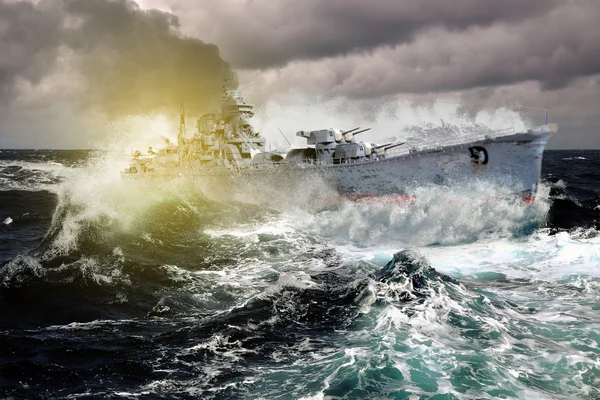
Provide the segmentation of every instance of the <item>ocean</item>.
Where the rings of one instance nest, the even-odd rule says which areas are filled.
[[[413,202],[339,200],[325,204],[294,202],[252,203],[216,200],[184,180],[155,187],[126,185],[104,153],[91,151],[0,150],[0,398],[23,399],[600,399],[600,150],[544,152],[543,182],[534,205],[493,193],[483,198],[446,188],[418,188]]]

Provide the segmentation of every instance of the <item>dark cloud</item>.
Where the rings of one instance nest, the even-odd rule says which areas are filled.
[[[478,26],[486,26],[496,23],[514,23],[531,17],[545,14],[560,4],[561,0],[452,0],[382,0],[378,1],[348,0],[258,1],[232,2],[213,0],[193,4],[186,1],[172,7],[198,26],[197,33],[211,35],[211,39],[226,49],[226,56],[233,65],[240,68],[266,68],[283,65],[295,60],[308,60],[347,54],[358,51],[369,51],[377,47],[386,45],[391,46],[411,42],[417,34],[433,27],[442,27],[448,31],[459,31]],[[200,6],[200,11],[190,13],[189,9]]]
[[[27,2],[6,3],[0,1],[0,101],[7,102],[15,95],[14,90],[18,80],[25,80],[36,84],[51,71],[55,65],[61,38],[60,28],[62,19],[61,13],[46,3],[37,5]]]
[[[491,87],[530,81],[540,82],[544,90],[560,89],[581,76],[590,76],[600,73],[600,30],[597,25],[600,18],[600,2],[589,0],[581,0],[574,2],[566,1],[548,12],[508,24],[504,23],[495,23],[489,26],[476,26],[460,31],[449,31],[443,27],[432,28],[417,35],[411,43],[394,46],[375,47],[368,53],[355,53],[344,56],[327,57],[312,61],[295,61],[275,70],[268,83],[271,90],[277,92],[293,87],[302,87],[308,90],[326,91],[335,95],[363,98],[403,93],[438,93],[482,87]]]
[[[598,112],[600,99],[600,75],[575,79],[567,86],[553,90],[545,90],[534,82],[502,86],[494,88],[477,89],[461,92],[460,97],[462,106],[471,111],[476,111],[484,108],[493,109],[502,106],[508,106],[516,109],[533,124],[541,124],[544,120],[544,112],[528,107],[529,105],[548,109],[550,122],[559,123],[559,132],[551,138],[548,147],[552,149],[565,149],[600,148],[600,116]]]
[[[179,33],[179,22],[176,16],[156,10],[141,10],[137,3],[127,0],[66,0],[42,2],[36,5],[29,2],[0,3],[0,50],[2,55],[0,63],[0,87],[4,99],[13,98],[16,85],[20,80],[35,85],[54,70],[59,53],[68,55],[74,80],[80,79],[81,87],[74,100],[81,105],[100,109],[111,116],[144,113],[167,109],[176,109],[179,103],[185,103],[189,109],[200,112],[218,103],[222,84],[223,69],[228,67],[221,58],[217,47],[195,38],[185,37]]]
[[[61,118],[76,118],[79,114],[52,103],[69,101],[116,116],[165,109],[176,110],[178,102],[185,102],[191,110],[200,112],[218,99],[223,65],[218,49],[204,41],[216,43],[224,57],[240,70],[243,89],[252,102],[264,103],[286,93],[306,93],[318,97],[342,99],[344,104],[355,104],[359,109],[377,108],[391,98],[401,97],[434,100],[440,96],[457,96],[465,102],[465,110],[509,104],[549,107],[553,121],[561,123],[562,132],[552,141],[554,147],[600,147],[600,85],[600,0],[376,0],[233,1],[211,0],[139,0],[145,9],[127,0],[43,0],[36,4],[26,1],[0,0],[0,99],[14,100],[12,114],[3,113],[0,130],[23,125],[8,123],[18,115],[42,115],[50,119],[51,110],[61,109]],[[13,133],[14,144],[21,140]],[[345,110],[328,109],[334,114]]]
[[[180,23],[174,15],[156,10],[141,10],[135,2],[124,0],[71,0],[66,3],[66,12],[81,21],[77,27],[68,31],[69,45],[79,55],[83,73],[87,81],[88,99],[94,104],[102,104],[105,110],[115,115],[154,111],[165,107],[173,109],[179,103],[184,103],[190,109],[197,111],[208,109],[220,100],[224,62],[220,57],[218,47],[195,38],[181,36],[178,31]]]

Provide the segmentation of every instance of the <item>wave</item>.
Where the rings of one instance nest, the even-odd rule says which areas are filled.
[[[196,296],[206,291],[215,293],[215,284],[210,275],[181,271],[174,267],[159,269],[157,286],[139,284],[131,270],[129,283],[113,279],[109,286],[130,285],[126,297],[139,296],[140,287],[153,288],[155,308],[135,297],[138,309],[111,319],[109,310],[122,310],[127,300],[100,303],[102,291],[88,285],[84,303],[70,311],[98,317],[73,324],[74,313],[44,328],[10,331],[4,339],[7,350],[25,344],[56,362],[62,348],[77,349],[78,358],[59,361],[64,376],[78,375],[71,386],[73,395],[83,391],[109,397],[118,393],[165,397],[192,395],[205,398],[279,396],[298,397],[360,397],[367,393],[392,394],[401,389],[411,394],[430,396],[441,391],[457,396],[486,394],[490,396],[551,398],[566,392],[580,396],[595,393],[591,386],[574,378],[596,365],[593,351],[569,349],[580,341],[593,340],[594,330],[586,330],[590,323],[574,326],[575,321],[589,321],[594,313],[567,297],[575,295],[593,300],[600,292],[600,280],[582,278],[511,285],[501,280],[475,285],[467,280],[464,284],[434,269],[426,258],[414,249],[396,253],[384,267],[363,264],[356,270],[330,265],[319,272],[294,276],[283,273],[262,276],[266,286],[257,292],[249,286],[224,308],[211,310],[177,305],[183,282],[205,280],[195,291]],[[5,378],[5,389],[15,388],[12,394],[24,392],[21,374],[40,376],[47,391],[63,390],[64,380],[53,379],[57,373],[50,364],[21,361]],[[40,305],[40,313],[48,314],[60,296],[74,302],[73,293],[54,285],[48,302]],[[21,298],[41,286],[24,285],[7,292],[9,299]],[[548,298],[548,292],[557,293],[563,304],[557,308]],[[75,383],[82,377],[94,377],[81,389]],[[568,326],[570,335],[558,334],[561,329]],[[108,281],[95,278],[90,281],[99,283]],[[230,282],[229,291],[235,288],[235,282]],[[150,337],[139,332],[153,332]],[[190,292],[188,303],[194,303]]]
[[[136,386],[124,388],[134,393],[148,392],[160,395],[184,394],[192,389],[221,396],[230,393],[237,396],[245,392],[232,388],[220,390],[220,385],[226,385],[236,371],[245,370],[248,364],[275,365],[282,360],[298,359],[298,366],[320,382],[323,377],[310,355],[317,351],[338,353],[318,363],[327,369],[336,365],[339,359],[339,351],[332,347],[340,330],[356,330],[366,307],[376,304],[379,284],[389,288],[406,280],[414,282],[404,292],[405,298],[393,300],[410,304],[412,291],[417,296],[426,296],[427,290],[441,284],[439,275],[424,265],[409,266],[420,261],[414,255],[397,256],[380,276],[370,272],[362,276],[348,276],[341,273],[323,272],[297,279],[282,273],[261,292],[238,297],[234,305],[220,311],[195,308],[174,307],[178,284],[172,269],[162,269],[163,280],[170,274],[172,281],[161,281],[161,286],[172,289],[168,294],[147,282],[140,286],[133,270],[128,274],[107,274],[107,270],[90,259],[80,260],[79,270],[89,273],[76,273],[76,263],[47,271],[33,258],[23,258],[18,262],[29,265],[30,278],[24,279],[24,270],[16,268],[17,262],[8,267],[12,272],[3,276],[3,308],[8,315],[18,315],[28,305],[15,300],[40,290],[46,300],[36,308],[36,312],[19,322],[28,331],[14,331],[5,338],[9,349],[24,341],[37,349],[37,353],[54,353],[64,346],[81,350],[79,359],[71,361],[68,368],[72,373],[102,375],[102,367],[108,363],[113,374],[126,374]],[[149,353],[135,359],[144,372],[142,380],[126,371],[113,354],[114,347],[101,338],[114,337],[114,331],[128,332],[140,330],[144,324],[163,325],[162,332],[154,336],[150,347],[143,345]],[[182,362],[198,378],[192,379],[173,376],[162,380],[160,370],[178,370]],[[99,385],[92,383],[86,390],[111,394],[112,380],[107,378]],[[148,301],[142,302],[141,288],[154,291],[154,302],[163,293],[161,300],[150,310]],[[102,288],[111,287],[115,291],[125,285],[128,289],[122,298],[111,299]],[[78,345],[79,338],[91,335],[96,338],[95,351]],[[36,372],[36,368],[49,368],[43,364],[29,365],[25,362],[16,362],[21,366],[14,371]],[[145,306],[150,319],[145,321],[134,318],[141,306]],[[25,323],[31,319],[46,322],[46,328],[34,328]],[[132,337],[124,335],[117,347],[132,345]],[[119,321],[108,321],[115,310],[119,310]],[[52,343],[38,341],[49,334],[55,339]],[[118,378],[113,390],[125,390]],[[62,307],[63,315],[55,315],[50,310]],[[47,381],[44,386],[51,391],[56,382]],[[213,284],[207,280],[204,289],[210,291]],[[144,383],[148,378],[155,379],[151,384]],[[219,372],[210,371],[217,365]],[[79,304],[68,308],[66,304]]]
[[[350,241],[365,246],[392,242],[401,247],[469,242],[490,236],[517,236],[531,233],[543,223],[548,208],[547,191],[543,186],[534,205],[527,205],[506,191],[481,184],[458,188],[438,187],[417,187],[412,192],[416,200],[407,204],[397,204],[392,201],[350,202],[328,192],[326,185],[310,185],[315,189],[276,196],[263,196],[265,200],[251,203],[216,200],[206,196],[200,184],[184,179],[160,183],[130,184],[122,182],[120,178],[121,165],[108,154],[100,154],[95,158],[89,158],[87,166],[73,171],[67,180],[55,188],[58,202],[48,234],[36,253],[45,259],[68,256],[103,254],[110,254],[115,247],[120,247],[127,255],[147,259],[155,256],[158,263],[179,263],[182,248],[194,245],[201,249],[211,246],[209,238],[204,235],[212,229],[231,231],[248,224],[257,225],[281,221],[292,229],[319,240]]]
[[[39,382],[50,392],[78,395],[87,389],[97,397],[114,397],[117,393],[162,397],[364,397],[368,392],[392,396],[400,387],[407,393],[425,397],[444,392],[459,398],[472,396],[552,398],[567,392],[582,396],[594,392],[590,385],[563,377],[584,375],[596,365],[593,351],[577,353],[577,362],[561,361],[562,354],[572,358],[578,340],[592,341],[597,327],[588,303],[599,295],[597,236],[593,229],[573,230],[556,216],[571,218],[567,212],[589,212],[578,225],[589,224],[593,204],[576,203],[559,184],[542,184],[535,204],[526,204],[499,189],[482,185],[467,188],[417,187],[409,201],[386,200],[353,202],[337,197],[319,203],[310,192],[289,200],[256,202],[218,201],[207,197],[200,186],[186,180],[135,186],[121,183],[118,165],[104,155],[77,169],[55,188],[56,205],[48,233],[36,251],[16,257],[0,268],[0,285],[5,349],[25,354],[4,378],[3,394],[31,397],[19,382],[29,382],[26,376],[43,376]],[[28,356],[22,346],[37,350]],[[557,333],[568,329],[568,338]],[[66,349],[76,351],[75,360]]]
[[[484,185],[470,187],[451,188],[447,187],[419,187],[410,192],[414,195],[408,200],[398,200],[394,198],[355,202],[349,201],[342,201],[336,205],[317,212],[289,213],[291,219],[295,221],[290,223],[339,243],[350,242],[358,247],[392,244],[401,246],[450,245],[476,241],[491,237],[512,237],[530,234],[544,224],[549,205],[547,187],[541,187],[536,202],[530,205],[500,189]]]
[[[467,188],[417,187],[409,202],[392,199],[379,199],[372,201],[354,201],[328,196],[326,202],[308,201],[302,196],[293,196],[289,203],[277,201],[251,204],[232,201],[215,201],[205,196],[202,187],[186,179],[143,185],[124,184],[119,177],[120,166],[111,159],[108,153],[89,160],[88,166],[74,170],[68,179],[56,187],[57,203],[48,232],[40,245],[30,254],[51,267],[69,263],[91,257],[101,264],[112,257],[116,250],[130,262],[157,267],[168,265],[197,270],[225,268],[259,260],[280,265],[288,262],[291,269],[306,269],[308,265],[320,266],[323,259],[313,254],[334,254],[345,249],[390,248],[453,246],[504,239],[521,240],[548,226],[551,234],[577,227],[597,227],[599,207],[593,203],[585,204],[569,198],[561,184],[542,184],[535,204],[527,204],[500,189],[480,184]],[[13,216],[13,226],[19,220]]]
[[[200,249],[211,247],[211,231],[233,232],[237,230],[279,223],[298,233],[297,240],[315,240],[337,244],[346,243],[361,247],[390,245],[395,247],[456,245],[494,238],[526,236],[545,226],[557,231],[579,227],[598,227],[599,199],[581,202],[569,197],[565,189],[558,184],[541,184],[535,204],[526,204],[505,190],[479,183],[454,187],[415,187],[410,201],[399,202],[393,199],[376,199],[372,201],[349,201],[339,197],[322,182],[311,182],[310,189],[275,195],[265,190],[265,195],[247,202],[225,200],[212,196],[199,184],[184,179],[161,183],[133,184],[123,183],[120,178],[123,161],[120,156],[109,153],[95,153],[88,156],[85,166],[74,168],[45,163],[41,170],[55,176],[65,176],[59,184],[51,185],[58,202],[48,234],[34,254],[48,260],[56,257],[109,254],[118,246],[128,255],[147,260],[156,255],[156,264],[167,263],[176,264],[189,258],[186,251],[179,251],[182,247],[196,246]],[[238,259],[236,255],[221,258]],[[25,168],[25,164],[10,167]],[[211,254],[208,259],[219,259]]]
[[[586,199],[579,200],[569,194],[565,183],[561,179],[550,186],[549,197],[551,206],[548,213],[546,226],[556,232],[567,230],[593,228],[600,231],[600,196],[586,198]]]
[[[135,250],[138,246],[141,254],[152,245],[150,237],[174,247],[181,245],[185,240],[184,233],[192,234],[201,221],[210,222],[222,212],[206,199],[198,188],[188,182],[171,181],[162,184],[128,185],[121,181],[119,172],[121,165],[108,154],[99,154],[97,158],[90,158],[86,167],[80,168],[66,181],[56,188],[58,202],[49,231],[44,241],[35,253],[46,259],[73,254],[96,254],[109,253],[116,247],[123,245],[129,250]]]
[[[600,273],[598,266],[600,262],[600,254],[598,250],[600,243],[600,234],[594,229],[552,233],[550,229],[543,229],[530,236],[514,240],[504,239],[485,241],[473,244],[449,247],[427,248],[427,255],[437,270],[456,277],[482,281],[517,281],[524,282],[535,281],[556,282],[568,276],[584,276],[599,277]]]
[[[17,190],[30,191],[37,191],[44,190],[53,191],[56,186],[67,179],[73,173],[73,169],[58,163],[50,163],[46,162],[40,163],[34,162],[12,161],[6,161],[2,160],[0,163],[0,190],[5,191],[13,191]]]

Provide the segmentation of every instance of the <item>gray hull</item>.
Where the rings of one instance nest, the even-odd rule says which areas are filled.
[[[455,145],[432,148],[395,155],[387,155],[383,160],[321,165],[314,163],[290,164],[286,163],[254,164],[236,168],[208,167],[192,162],[185,165],[153,174],[167,178],[176,176],[191,178],[211,187],[226,188],[226,191],[253,194],[269,189],[281,192],[319,184],[351,197],[397,194],[410,194],[415,187],[436,185],[455,186],[481,181],[510,189],[512,193],[533,196],[539,184],[543,152],[548,139],[556,129],[551,125],[545,125],[525,132]]]

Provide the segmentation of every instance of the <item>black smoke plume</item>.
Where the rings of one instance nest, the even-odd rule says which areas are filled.
[[[66,62],[73,67],[73,77],[81,86],[74,100],[82,106],[98,109],[111,117],[178,109],[179,103],[184,103],[188,109],[200,113],[218,104],[224,73],[230,67],[221,59],[217,46],[205,43],[198,39],[184,36],[180,31],[178,18],[170,13],[157,10],[143,10],[135,2],[128,0],[48,0],[35,4],[27,1],[15,2],[0,0],[0,97],[6,105],[13,99],[21,83],[36,85],[45,77],[54,72]]]

